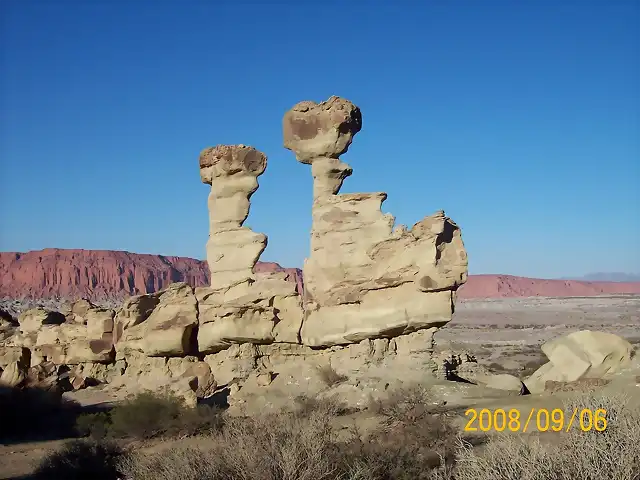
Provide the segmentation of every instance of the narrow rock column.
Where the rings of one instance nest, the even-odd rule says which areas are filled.
[[[249,228],[242,226],[249,213],[251,196],[258,188],[257,178],[266,170],[267,157],[261,152],[251,147],[242,145],[219,145],[202,150],[199,158],[200,174],[203,183],[212,185],[208,200],[210,235],[206,246],[207,260],[211,275],[211,288],[216,289],[228,288],[249,280],[255,280],[253,269],[259,257],[266,247],[268,238],[263,234],[254,232]]]

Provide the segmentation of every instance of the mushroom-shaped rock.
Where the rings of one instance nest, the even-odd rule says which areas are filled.
[[[199,159],[201,178],[203,182],[211,185],[214,179],[221,177],[230,177],[234,175],[244,175],[256,177],[264,173],[267,163],[267,157],[261,152],[252,147],[243,145],[218,145],[218,146],[206,148],[201,153]]]
[[[312,101],[304,101],[297,104],[286,113],[283,120],[283,126],[284,146],[295,153],[297,158],[301,163],[310,164],[317,158],[337,158],[348,150],[354,135],[362,129],[362,118],[360,109],[348,100],[333,95],[327,100],[318,104]]]

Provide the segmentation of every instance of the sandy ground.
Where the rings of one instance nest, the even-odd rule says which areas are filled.
[[[633,343],[640,344],[640,296],[620,295],[616,296],[573,298],[520,298],[459,301],[453,321],[436,334],[436,350],[467,351],[475,355],[480,363],[490,366],[492,370],[502,370],[515,373],[521,377],[531,372],[545,361],[540,351],[540,345],[546,341],[576,330],[587,329],[605,331],[622,336]],[[49,451],[62,445],[60,441],[11,445],[0,445],[0,479],[17,479],[32,472],[33,466]],[[530,404],[550,408],[549,397],[542,404],[539,396],[525,397],[510,397],[502,399],[485,399],[494,406],[504,402],[504,406],[530,408]],[[475,386],[465,386],[458,384],[461,389],[469,388],[470,396],[476,395]],[[106,396],[103,401],[115,400]],[[556,403],[561,399],[555,398]]]

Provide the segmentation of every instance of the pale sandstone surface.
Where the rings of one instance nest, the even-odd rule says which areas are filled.
[[[553,340],[542,345],[542,351],[550,361],[542,366],[528,378],[524,381],[531,393],[538,393],[545,390],[547,381],[560,382],[573,382],[585,378],[598,379],[607,378],[614,374],[622,372],[631,365],[631,360],[634,354],[634,347],[624,339],[611,333],[582,330]]]
[[[312,210],[311,252],[304,265],[305,291],[305,315],[301,335],[303,344],[319,347],[353,343],[369,338],[392,337],[425,328],[442,326],[450,320],[453,312],[454,293],[467,279],[467,259],[459,228],[441,211],[425,218],[409,229],[401,225],[396,227],[394,216],[381,212],[381,206],[386,197],[385,193],[366,193],[338,194],[344,180],[353,173],[351,167],[339,160],[339,156],[346,152],[363,125],[360,109],[345,98],[333,97],[318,104],[308,101],[299,103],[283,116],[283,145],[294,152],[298,161],[311,165],[314,184],[314,199]]]

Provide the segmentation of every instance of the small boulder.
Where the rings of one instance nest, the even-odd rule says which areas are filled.
[[[19,316],[18,321],[21,333],[27,333],[36,332],[44,325],[59,325],[65,322],[66,318],[61,313],[44,309],[39,307],[26,310]]]
[[[21,385],[24,381],[26,377],[25,369],[23,365],[16,361],[14,361],[7,365],[0,376],[0,385],[8,387],[17,387]]]

